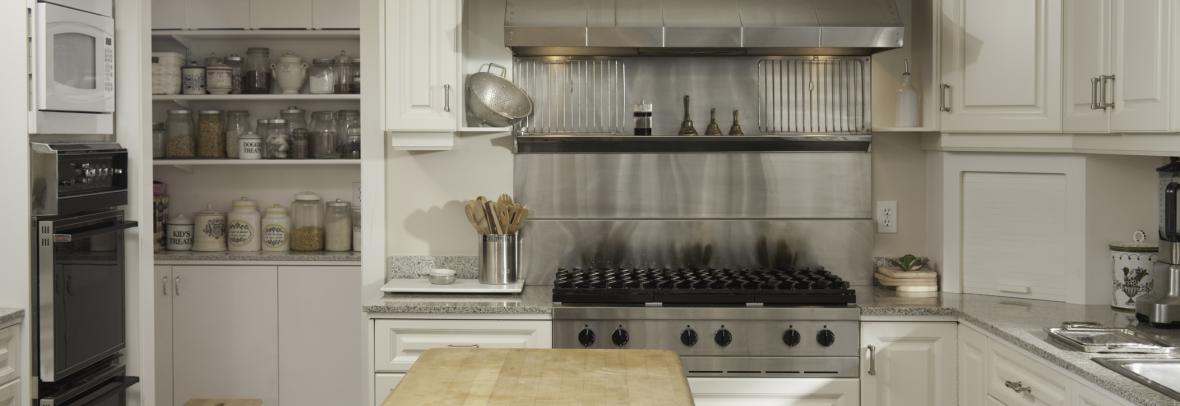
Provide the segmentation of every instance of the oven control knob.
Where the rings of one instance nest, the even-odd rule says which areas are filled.
[[[595,343],[596,337],[595,333],[587,325],[577,336],[578,341],[583,347],[588,348],[592,346]]]
[[[629,341],[629,334],[627,330],[620,325],[611,335],[611,340],[613,344],[619,347],[625,346]]]
[[[816,339],[818,343],[822,346],[827,347],[831,346],[835,340],[835,335],[830,329],[824,328],[817,333]]]
[[[782,340],[787,346],[792,347],[797,346],[801,341],[801,335],[797,330],[793,328],[788,328],[783,334]]]
[[[733,337],[732,333],[723,326],[715,333],[714,338],[715,342],[718,346],[725,347],[732,343]]]
[[[680,336],[680,340],[683,345],[691,347],[695,345],[698,341],[698,334],[690,327],[686,327],[686,329],[682,332]]]

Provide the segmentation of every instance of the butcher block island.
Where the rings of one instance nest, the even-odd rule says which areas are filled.
[[[384,406],[433,405],[557,405],[674,406],[694,405],[679,357],[671,351],[653,350],[520,349],[444,348],[427,350],[414,364],[404,379],[384,402]]]

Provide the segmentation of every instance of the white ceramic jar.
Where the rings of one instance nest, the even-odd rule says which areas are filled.
[[[221,64],[211,65],[206,68],[206,89],[209,94],[220,95],[230,94],[233,89],[233,70],[230,66]]]
[[[217,252],[226,251],[227,247],[226,240],[226,217],[225,213],[214,210],[210,203],[205,210],[194,213],[194,226],[193,251],[212,252]]]
[[[291,220],[285,207],[277,204],[265,210],[265,215],[262,219],[261,223],[262,237],[262,250],[269,252],[285,252],[289,250],[290,244]]]
[[[1134,299],[1151,292],[1153,286],[1152,269],[1157,258],[1158,250],[1158,244],[1144,242],[1147,234],[1141,230],[1134,233],[1131,242],[1118,242],[1109,244],[1112,260],[1113,270],[1113,296],[1111,306],[1118,309],[1134,310],[1136,303]]]
[[[308,64],[304,62],[302,58],[290,52],[287,52],[278,58],[278,63],[270,65],[275,77],[281,94],[298,94],[306,77]]]
[[[250,160],[262,159],[262,152],[263,140],[261,136],[252,132],[247,132],[239,138],[239,146],[238,150],[239,154],[239,159]]]
[[[261,248],[261,227],[260,223],[261,217],[255,202],[243,196],[241,199],[233,202],[227,218],[227,243],[229,251],[242,252],[258,252]]]
[[[182,72],[183,94],[190,95],[201,95],[206,94],[205,83],[205,67],[194,65],[182,67]]]
[[[168,219],[166,226],[166,248],[170,251],[190,251],[193,246],[193,221],[182,214],[178,214],[174,217]]]

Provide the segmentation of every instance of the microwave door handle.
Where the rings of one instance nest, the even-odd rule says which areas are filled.
[[[84,239],[84,238],[118,231],[133,228],[138,226],[138,221],[123,221],[109,226],[91,229],[86,229],[78,232],[66,234],[53,234],[53,240],[57,243],[66,243],[71,242],[76,239]]]
[[[139,382],[141,378],[133,376],[118,376],[110,379],[95,390],[80,397],[60,402],[53,398],[42,398],[40,401],[42,406],[58,406],[89,405],[94,403],[118,392],[123,391]]]

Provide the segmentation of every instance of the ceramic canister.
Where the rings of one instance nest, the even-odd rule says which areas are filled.
[[[307,72],[308,64],[304,62],[302,58],[290,52],[287,52],[278,58],[278,63],[270,65],[281,93],[286,94],[297,94],[305,81]]]
[[[1150,292],[1152,288],[1152,279],[1151,272],[1157,257],[1158,245],[1154,243],[1145,243],[1145,232],[1137,231],[1133,236],[1132,242],[1121,242],[1109,244],[1112,259],[1113,271],[1113,296],[1112,307],[1119,309],[1135,310],[1135,298]]]
[[[208,205],[208,209],[194,213],[194,228],[193,251],[216,252],[227,250],[226,235],[226,213],[213,210],[212,205]]]

